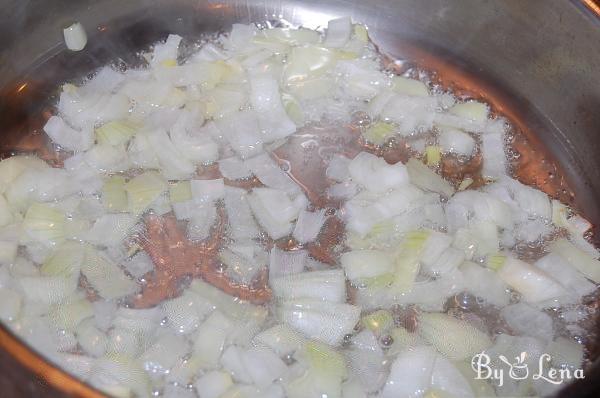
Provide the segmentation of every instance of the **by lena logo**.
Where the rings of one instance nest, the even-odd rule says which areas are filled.
[[[551,356],[545,353],[540,356],[537,364],[537,368],[530,372],[529,365],[526,360],[528,356],[527,352],[522,352],[511,361],[503,355],[498,356],[499,363],[492,364],[490,356],[483,351],[472,358],[471,366],[476,375],[474,379],[495,381],[499,386],[503,386],[507,374],[510,379],[517,380],[525,380],[531,376],[532,380],[542,380],[553,384],[558,385],[573,379],[584,379],[583,369],[575,369],[563,368],[557,369],[551,366]]]

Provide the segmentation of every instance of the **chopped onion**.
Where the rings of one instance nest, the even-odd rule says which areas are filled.
[[[139,286],[132,280],[115,264],[111,261],[102,253],[89,247],[86,254],[86,259],[82,265],[81,270],[82,274],[86,277],[91,286],[97,290],[100,296],[106,299],[112,299],[126,296],[138,292]]]
[[[230,233],[232,237],[237,240],[251,239],[259,236],[258,228],[253,217],[246,191],[240,188],[225,186],[225,192],[224,201],[230,226]]]
[[[289,251],[285,251],[275,246],[271,249],[269,260],[269,280],[276,278],[299,273],[303,271],[306,265],[308,257],[308,252],[304,250]]]
[[[325,209],[321,209],[313,212],[303,211],[305,210],[300,211],[292,236],[300,243],[307,243],[316,239],[326,220]]]
[[[64,40],[66,45],[69,50],[76,51],[80,51],[84,49],[87,43],[87,36],[85,31],[81,23],[77,22],[71,25],[63,30]]]
[[[51,246],[60,243],[64,240],[65,216],[62,212],[48,205],[39,203],[34,203],[28,209],[23,221],[23,229],[26,239],[37,241],[47,246]]]
[[[256,336],[254,337],[254,341],[258,343],[263,344],[271,349],[281,357],[285,357],[294,353],[304,346],[305,342],[304,338],[286,325],[282,324],[278,324],[261,332]]]
[[[395,92],[406,95],[420,97],[425,97],[429,96],[429,91],[427,87],[423,82],[416,80],[407,78],[400,76],[394,76],[392,79],[392,88]]]
[[[345,301],[346,295],[346,288],[344,275],[341,270],[326,270],[324,271],[315,271],[292,274],[270,279],[269,283],[275,295],[276,296],[285,300],[289,300],[301,298],[307,298],[340,303]]]
[[[393,188],[401,186],[408,183],[409,179],[406,168],[403,164],[399,163],[392,165],[387,164],[384,159],[366,152],[361,152],[351,161],[348,167],[351,178],[356,182],[360,184],[370,191],[377,193],[381,193]]]
[[[350,333],[358,321],[360,316],[360,308],[355,306],[343,303],[334,303],[311,299],[297,299],[284,302],[279,309],[279,313],[282,321],[306,336],[331,345],[336,345],[340,344],[346,334]]]
[[[294,183],[291,179],[267,153],[264,153],[249,159],[245,163],[246,167],[264,184],[268,187],[284,191],[290,195],[294,195],[300,192],[298,185]]]
[[[234,384],[229,373],[220,371],[210,371],[201,376],[196,382],[195,386],[200,398],[219,398]]]
[[[392,272],[393,268],[392,258],[384,252],[373,250],[357,250],[344,253],[340,259],[341,264],[346,274],[347,278],[353,281],[363,278],[370,278]]]
[[[135,177],[128,182],[124,188],[127,193],[129,211],[135,215],[138,215],[144,212],[162,193],[166,192],[168,186],[164,178],[159,173],[151,171],[149,171]]]
[[[68,150],[79,151],[84,151],[90,148],[93,144],[93,134],[91,129],[85,129],[78,131],[69,126],[60,116],[51,116],[43,127],[44,131],[55,143]]]
[[[329,21],[326,36],[324,42],[325,47],[338,48],[343,47],[351,37],[353,29],[350,17],[340,17],[342,18],[334,19]]]
[[[475,147],[475,142],[473,138],[466,133],[455,129],[443,129],[438,138],[439,143],[443,151],[449,153],[453,153],[464,156],[471,156]]]
[[[234,156],[229,158],[219,160],[219,170],[225,179],[236,180],[243,179],[251,177],[252,173],[250,169],[244,161],[239,158]]]
[[[600,261],[594,258],[587,253],[573,245],[565,239],[559,239],[551,244],[550,249],[553,252],[558,254],[562,257],[572,266],[588,278],[596,283],[600,283]]]
[[[445,180],[428,167],[418,160],[411,157],[407,163],[406,168],[411,182],[418,187],[432,192],[436,192],[448,197],[452,196],[454,189],[449,182]]]
[[[490,347],[492,343],[488,336],[483,332],[466,322],[442,313],[423,313],[419,316],[418,325],[418,333],[423,339],[433,345],[436,349],[447,357],[452,360],[461,360],[471,358],[476,354]]]
[[[91,229],[84,234],[84,240],[92,244],[108,246],[114,246],[120,243],[132,232],[137,219],[129,214],[105,214],[96,220]]]
[[[524,303],[517,303],[504,307],[499,313],[514,333],[538,338],[546,342],[550,342],[554,336],[553,320],[549,315]]]

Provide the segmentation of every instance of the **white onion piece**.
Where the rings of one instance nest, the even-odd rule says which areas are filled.
[[[390,256],[383,252],[375,250],[356,250],[342,254],[340,261],[348,279],[351,280],[356,280],[360,278],[368,278],[391,272],[393,269],[392,259]]]
[[[335,154],[331,159],[326,170],[326,176],[329,178],[339,182],[343,182],[350,176],[348,168],[351,160],[344,156],[343,155]]]
[[[196,382],[195,386],[200,398],[218,398],[224,394],[233,384],[232,379],[228,372],[216,371],[210,371],[201,376]]]
[[[471,156],[475,147],[475,142],[473,138],[466,133],[459,130],[451,129],[445,129],[439,134],[438,140],[439,144],[444,152],[453,153],[464,156]]]
[[[242,361],[243,354],[244,354],[243,350],[239,347],[232,345],[227,348],[224,352],[221,358],[221,364],[225,370],[227,370],[231,375],[233,379],[239,382],[248,384],[252,383],[252,379]]]
[[[248,197],[250,205],[259,223],[274,240],[288,235],[292,229],[291,221],[295,219],[299,210],[284,191],[268,188],[255,188]]]
[[[146,274],[154,269],[154,265],[151,259],[147,253],[144,252],[140,252],[129,258],[122,264],[126,271],[134,277],[136,278],[140,278]]]
[[[213,180],[191,180],[190,183],[192,195],[193,200],[197,203],[202,203],[215,201],[223,198],[225,193],[224,188],[224,184],[223,179],[215,179]]]
[[[242,354],[242,363],[248,373],[254,384],[260,388],[268,388],[272,383],[283,375],[287,369],[287,367],[283,361],[272,351],[266,348],[251,348]]]
[[[328,270],[324,271],[317,271],[298,273],[270,279],[269,283],[276,297],[286,300],[291,300],[301,298],[307,298],[340,303],[345,301],[346,295],[346,289],[344,273],[340,270]]]
[[[149,377],[137,360],[123,355],[113,354],[108,356],[100,358],[93,363],[89,382],[94,386],[111,395],[114,393],[123,396],[127,396],[133,393],[139,396],[145,396],[150,395],[151,390]]]
[[[484,177],[491,178],[497,178],[506,175],[507,171],[507,165],[506,156],[504,152],[504,134],[500,133],[481,134],[481,151],[483,159],[482,174]]]
[[[268,187],[275,189],[282,190],[291,195],[294,195],[300,193],[300,189],[292,180],[266,152],[250,159],[246,160],[245,164],[260,181]]]
[[[466,322],[442,313],[423,313],[419,316],[418,327],[418,333],[423,339],[431,344],[439,351],[451,360],[460,360],[471,358],[476,354],[490,347],[492,343],[488,336],[483,332]]]
[[[89,128],[81,131],[78,131],[67,125],[61,117],[57,116],[51,116],[43,127],[44,131],[55,143],[68,150],[80,151],[84,151],[90,148],[93,144],[93,130]]]
[[[500,314],[510,328],[516,333],[520,335],[524,335],[538,338],[547,343],[553,339],[554,335],[553,320],[549,315],[524,303],[516,303],[503,308],[500,312]]]
[[[164,61],[176,60],[177,58],[179,45],[180,45],[182,38],[181,36],[174,34],[169,34],[164,43],[160,42],[155,44],[152,53],[152,64],[157,65]]]
[[[335,19],[329,21],[326,35],[324,45],[328,47],[337,48],[343,47],[350,38],[352,31],[352,25],[350,17],[343,17]]]
[[[397,132],[404,136],[409,136],[416,133],[429,130],[433,127],[434,115],[433,111],[437,104],[435,99],[431,97],[416,97],[396,94],[392,96],[382,108],[381,113],[381,117],[394,122],[398,124]]]
[[[299,334],[293,330],[288,325],[280,324],[264,330],[254,337],[254,341],[270,348],[281,357],[284,357],[292,354],[300,349],[304,344],[306,340]]]
[[[80,51],[84,49],[87,43],[87,36],[84,28],[81,23],[77,22],[62,30],[63,34],[65,43],[68,49],[74,51]]]
[[[163,373],[167,372],[183,357],[188,353],[189,349],[187,342],[180,336],[169,334],[165,334],[154,342],[151,347],[140,356],[140,360],[144,366],[145,370],[151,373]]]
[[[568,261],[570,265],[574,267],[585,276],[596,283],[600,283],[600,261],[591,256],[564,239],[559,239],[551,244],[550,249],[553,252],[558,254]]]
[[[509,304],[510,297],[507,291],[507,287],[499,277],[492,271],[472,262],[468,261],[463,263],[460,267],[464,277],[467,292],[481,298],[486,302],[497,307],[503,307]]]
[[[168,325],[176,331],[180,333],[187,334],[198,328],[202,319],[213,311],[214,306],[204,300],[192,291],[188,289],[179,297],[163,302],[161,305],[167,317]]]
[[[230,226],[230,233],[232,237],[237,240],[251,239],[257,237],[259,233],[257,225],[252,213],[246,191],[240,188],[226,186],[224,199],[225,207]]]
[[[470,373],[466,376],[463,375],[451,361],[440,355],[438,355],[435,360],[431,376],[431,382],[432,390],[436,391],[441,391],[451,397],[460,397],[471,398],[476,396],[469,382],[472,374]]]
[[[19,313],[21,309],[22,301],[22,296],[17,292],[13,290],[3,287],[0,291],[0,319],[4,322],[9,322],[15,320]]]
[[[596,285],[588,280],[574,267],[559,254],[556,252],[552,252],[536,261],[533,265],[545,272],[570,291],[577,295],[579,298],[591,293],[596,289]]]
[[[168,179],[184,179],[189,177],[195,172],[195,167],[192,162],[185,158],[175,146],[169,137],[166,131],[159,129],[146,133],[146,138],[158,160],[160,164],[162,174]]]
[[[99,357],[105,354],[107,348],[108,342],[106,334],[95,326],[94,320],[90,318],[83,321],[78,325],[75,331],[78,343],[84,351],[87,354],[93,357]]]
[[[424,164],[417,159],[411,158],[407,163],[406,167],[411,183],[425,190],[439,193],[449,198],[454,193],[454,189],[449,182],[444,179]]]
[[[409,182],[408,173],[405,166],[401,163],[397,163],[394,165],[387,164],[384,159],[366,152],[361,152],[351,161],[348,167],[350,175],[353,180],[372,192],[381,193],[395,187],[401,186]]]
[[[435,231],[431,231],[425,241],[420,260],[424,265],[429,267],[433,265],[439,258],[450,246],[452,242],[452,237],[447,234],[442,233]]]
[[[432,370],[437,356],[436,352],[432,347],[424,346],[419,346],[405,351],[399,354],[392,364],[388,379],[381,393],[381,398],[395,398],[399,397],[418,398],[430,387]]]
[[[566,366],[572,369],[576,369],[581,366],[584,354],[584,349],[582,345],[573,340],[563,337],[559,337],[549,344],[547,348],[549,353],[551,356],[553,364],[558,367]]]
[[[179,120],[170,128],[170,137],[174,145],[180,152],[185,157],[195,163],[200,163],[205,164],[215,162],[218,158],[218,145],[207,135],[201,131],[195,130],[195,126],[203,123],[194,120],[195,115],[191,113],[183,113]]]
[[[258,117],[255,111],[247,110],[227,115],[215,122],[217,127],[232,147],[242,159],[249,158],[258,154],[263,150],[263,143],[259,125]]]
[[[20,279],[19,282],[21,288],[24,293],[24,297],[29,301],[40,302],[47,304],[51,304],[60,302],[71,296],[77,288],[78,282],[78,278],[71,276],[51,276],[49,277],[25,277]]]
[[[235,157],[231,157],[219,160],[219,170],[225,179],[236,180],[243,179],[251,177],[252,173],[251,171],[244,161],[239,158],[234,156]]]
[[[349,304],[325,302],[319,300],[307,299],[298,299],[284,302],[278,310],[282,321],[306,336],[331,345],[339,345],[346,334],[350,333],[358,321],[360,316],[360,308]]]
[[[129,214],[123,213],[119,214],[106,214],[100,217],[94,224],[91,229],[84,234],[84,240],[90,243],[99,245],[112,246],[119,244],[130,234],[137,220]]]
[[[102,297],[106,299],[112,299],[126,296],[134,293],[139,290],[139,285],[129,278],[121,269],[102,253],[96,250],[90,248],[86,254],[86,259],[82,265],[81,270],[82,274],[86,277],[91,286],[95,288]]]
[[[348,366],[352,374],[354,374],[363,386],[366,392],[375,392],[381,388],[386,380],[385,359],[384,354],[375,335],[369,330],[363,330],[353,338],[351,348],[345,355],[348,361]]]
[[[504,263],[499,270],[496,271],[498,276],[507,284],[522,294],[524,302],[536,303],[567,296],[569,292],[557,282],[541,270],[513,257],[506,257]]]
[[[271,279],[299,273],[303,271],[306,265],[308,257],[308,253],[306,250],[286,251],[280,249],[275,245],[270,252],[269,263],[269,279]]]
[[[212,368],[218,364],[225,345],[225,341],[232,328],[234,325],[232,321],[220,311],[216,310],[211,313],[204,323],[202,323],[195,335],[195,340],[193,349],[196,354],[198,354],[204,368]]]
[[[304,210],[300,211],[292,236],[300,243],[307,243],[316,239],[318,236],[326,220],[325,209],[321,209],[313,212],[309,212]]]
[[[257,113],[260,128],[264,138],[264,142],[269,142],[286,137],[291,134],[296,130],[295,124],[288,116],[281,101],[281,97],[277,80],[267,76],[252,76],[250,79],[250,102],[253,108]]]
[[[464,251],[451,247],[449,247],[443,251],[439,257],[432,263],[428,264],[423,263],[424,266],[423,269],[424,270],[431,275],[442,275],[450,272],[455,269],[464,262],[465,258]]]

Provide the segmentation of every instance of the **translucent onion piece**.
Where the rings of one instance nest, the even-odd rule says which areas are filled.
[[[84,49],[87,42],[87,36],[84,28],[81,23],[77,22],[62,30],[63,31],[64,39],[66,45],[69,50],[76,51],[80,51]]]

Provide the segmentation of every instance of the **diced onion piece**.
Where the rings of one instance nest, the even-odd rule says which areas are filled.
[[[537,260],[534,264],[535,266],[545,272],[570,291],[574,293],[579,298],[591,293],[596,289],[596,285],[588,280],[573,265],[557,252],[554,251]]]
[[[51,116],[46,123],[43,128],[47,135],[51,138],[53,142],[68,150],[81,151],[89,149],[93,144],[93,135],[90,129],[79,131],[71,127],[59,116]]]
[[[179,181],[169,185],[169,198],[172,203],[179,203],[186,202],[192,199],[191,185],[190,181]]]
[[[438,140],[443,152],[448,153],[454,153],[463,156],[471,156],[475,147],[475,142],[473,138],[465,132],[455,129],[443,129],[439,135]]]
[[[552,363],[559,368],[566,366],[572,369],[576,369],[580,367],[584,356],[584,349],[583,345],[564,337],[558,337],[557,339],[550,343],[547,349],[552,359]]]
[[[463,103],[454,105],[450,110],[450,113],[473,121],[482,122],[487,120],[489,111],[488,107],[486,104],[475,101],[470,101]]]
[[[231,158],[222,159],[218,161],[219,166],[219,170],[225,179],[236,180],[243,179],[251,177],[252,173],[244,161],[237,157],[229,157]]]
[[[199,394],[200,398],[220,398],[229,388],[233,386],[233,382],[230,373],[219,371],[209,371],[201,376],[195,383],[195,386]]]
[[[550,250],[553,252],[558,254],[568,261],[570,265],[575,268],[584,275],[596,283],[600,283],[600,261],[594,258],[565,239],[560,239],[550,244]]]
[[[86,258],[81,268],[81,272],[86,278],[92,287],[98,291],[99,295],[106,299],[113,299],[127,296],[136,292],[139,290],[139,286],[132,280],[115,264],[103,254],[96,250],[90,247],[86,253]]]
[[[463,263],[460,267],[465,280],[466,290],[470,293],[481,298],[489,304],[499,307],[503,307],[509,304],[510,298],[507,292],[507,287],[504,283],[493,271],[469,261]]]
[[[269,267],[269,278],[272,279],[288,275],[299,273],[303,271],[306,265],[308,257],[308,252],[305,250],[285,251],[274,246],[270,252]]]
[[[313,212],[310,212],[303,210],[299,213],[298,217],[292,236],[300,243],[307,243],[316,239],[320,232],[326,220],[325,209],[321,209]]]
[[[218,128],[231,146],[243,160],[261,153],[263,149],[263,139],[260,130],[258,117],[255,111],[247,110],[228,114],[216,122]]]
[[[341,343],[345,335],[351,332],[358,321],[360,317],[360,308],[349,304],[325,302],[319,300],[307,299],[299,299],[284,302],[279,309],[279,313],[283,322],[284,322],[307,337],[332,345],[337,345]]]
[[[245,164],[256,177],[264,184],[268,187],[284,191],[289,194],[294,195],[300,192],[299,188],[293,181],[266,152],[247,160]]]
[[[347,278],[353,281],[363,278],[370,278],[389,273],[393,271],[393,265],[392,260],[389,255],[381,251],[373,250],[357,250],[343,253],[340,259],[341,264],[346,274]]]
[[[568,292],[557,282],[541,270],[513,257],[493,256],[488,259],[488,265],[495,269],[498,276],[507,284],[522,294],[524,301],[532,303],[535,303],[567,296]]]
[[[470,358],[488,348],[493,344],[487,335],[467,322],[442,313],[423,313],[419,316],[418,325],[418,333],[423,339],[433,345],[436,349],[447,357],[452,360],[462,360]]]
[[[250,78],[250,101],[253,108],[257,113],[260,128],[265,142],[270,142],[279,139],[284,138],[293,133],[296,129],[294,122],[289,118],[283,106],[277,80],[271,77],[265,76],[255,76]]]
[[[317,271],[298,273],[270,279],[269,283],[273,290],[275,296],[287,300],[302,298],[307,298],[340,303],[345,301],[346,295],[346,290],[344,274],[341,270],[326,270],[322,271]]]
[[[375,335],[380,336],[384,333],[389,329],[394,326],[394,320],[392,315],[389,311],[383,310],[379,310],[369,314],[365,316],[361,319],[362,324],[368,329],[372,331]]]
[[[329,178],[339,182],[345,181],[349,176],[348,167],[351,161],[351,160],[342,155],[336,154],[332,158],[329,162],[328,166],[326,170],[326,176]]]
[[[22,304],[22,296],[17,292],[8,288],[4,287],[0,291],[0,320],[7,323],[15,320],[19,314]]]
[[[226,338],[234,324],[229,318],[219,311],[214,311],[199,328],[196,334],[196,339],[194,345],[194,352],[200,356],[202,362],[202,366],[206,368],[212,368],[218,364],[224,347]]]
[[[78,275],[82,263],[85,257],[85,246],[78,242],[72,241],[67,241],[57,248],[57,249],[44,263],[41,267],[40,270],[43,275],[54,276],[63,276]]]
[[[171,300],[164,301],[161,305],[167,317],[168,325],[178,332],[187,334],[198,328],[203,318],[212,312],[214,306],[200,297],[192,291],[188,289],[181,296]]]
[[[411,183],[423,189],[430,191],[439,193],[449,198],[454,193],[454,189],[449,182],[444,179],[428,167],[418,160],[414,158],[410,158],[406,165],[406,168],[410,177]]]
[[[111,121],[96,129],[96,136],[99,143],[106,144],[114,146],[124,144],[129,141],[130,138],[134,136],[137,130],[136,126],[130,122],[124,121]]]
[[[190,183],[191,192],[193,201],[197,203],[209,203],[223,198],[225,193],[224,188],[224,183],[223,179],[216,179],[212,180],[192,180]]]
[[[44,245],[51,246],[64,241],[65,215],[60,211],[48,205],[40,203],[33,203],[28,209],[23,222],[23,230],[27,238],[43,243]]]
[[[433,348],[428,346],[419,346],[402,351],[392,364],[388,379],[381,393],[381,398],[414,397],[420,396],[430,387],[431,381],[431,375],[437,354]]]
[[[19,280],[24,296],[27,300],[49,304],[61,302],[74,294],[78,284],[78,278],[71,276],[43,276],[41,277],[24,277]]]
[[[546,313],[525,303],[520,303],[512,304],[505,307],[500,311],[500,315],[515,334],[529,336],[537,338],[547,343],[553,339],[554,335],[553,319]]]
[[[401,162],[394,165],[387,164],[384,159],[366,152],[361,152],[351,161],[348,167],[350,175],[354,181],[362,185],[370,191],[377,193],[382,193],[392,188],[404,185],[409,182],[409,179],[406,167]]]
[[[106,214],[99,217],[94,224],[91,229],[83,234],[83,239],[93,244],[109,246],[109,247],[114,246],[122,242],[132,231],[137,219],[129,214],[120,213],[122,214]]]
[[[431,146],[431,145],[425,147],[425,156],[426,162],[428,166],[438,166],[441,161],[441,150],[439,146]]]
[[[111,177],[107,180],[105,182],[102,189],[102,201],[106,209],[111,212],[122,212],[127,210],[128,208],[127,192],[125,190],[125,185],[126,181],[124,177],[116,175]]]
[[[326,48],[310,45],[293,47],[290,52],[283,74],[284,81],[288,84],[304,82],[310,78],[314,78],[322,75],[335,64],[335,56],[334,52]]]
[[[93,311],[91,303],[86,299],[84,298],[54,305],[51,309],[48,315],[52,323],[57,329],[74,330],[80,322],[87,318],[91,318],[93,315]]]
[[[169,334],[165,334],[156,341],[139,357],[146,371],[153,373],[166,373],[183,357],[187,354],[189,350],[187,342],[180,336]]]
[[[281,357],[285,357],[294,353],[304,346],[306,341],[303,337],[286,325],[282,324],[278,324],[268,329],[264,330],[254,337],[254,341],[265,345],[271,349]]]
[[[160,195],[166,191],[168,187],[166,182],[162,176],[158,173],[153,171],[149,171],[132,178],[125,186],[125,190],[127,193],[129,210],[135,215],[138,215],[144,212]]]
[[[80,51],[84,49],[87,43],[87,36],[84,28],[81,23],[77,22],[62,30],[63,31],[64,39],[66,45],[69,50],[76,51]]]
[[[328,23],[328,27],[324,43],[325,47],[338,48],[343,47],[347,43],[351,36],[352,32],[352,25],[350,17],[341,17],[341,18],[330,20]]]
[[[418,80],[412,79],[407,78],[399,76],[394,76],[392,79],[392,88],[395,92],[406,95],[418,97],[425,97],[429,96],[429,91],[426,85],[422,82]]]
[[[258,228],[250,207],[247,193],[244,189],[226,186],[224,201],[230,226],[230,233],[232,237],[237,240],[251,239],[257,237],[259,234]]]
[[[91,376],[89,382],[109,395],[120,396],[130,396],[134,394],[138,396],[148,396],[151,392],[151,382],[149,376],[137,360],[127,356],[119,354],[110,354],[95,361],[90,372]]]
[[[494,179],[506,175],[507,171],[507,162],[504,150],[504,135],[500,133],[481,134],[481,149],[483,160],[482,175],[487,178]]]
[[[285,192],[269,188],[255,188],[248,197],[251,208],[260,224],[273,239],[278,239],[287,235],[291,232],[292,226],[291,222],[298,214],[298,209],[289,198]]]
[[[363,137],[368,141],[373,143],[377,145],[383,145],[388,138],[394,134],[395,128],[393,124],[385,122],[380,121],[368,127],[364,133],[363,132]]]

